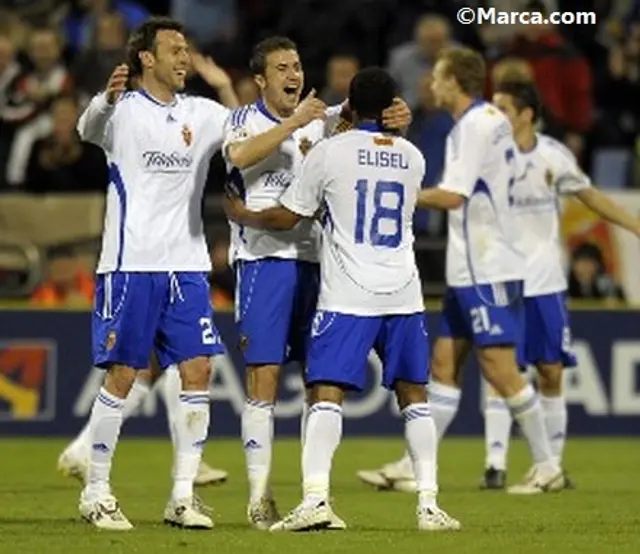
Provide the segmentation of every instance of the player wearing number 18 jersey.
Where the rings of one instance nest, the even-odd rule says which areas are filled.
[[[430,403],[439,438],[443,435],[457,412],[461,393],[458,384],[464,362],[471,349],[475,349],[484,376],[504,398],[530,444],[537,465],[540,490],[560,487],[562,473],[552,455],[546,434],[539,400],[534,390],[520,374],[516,360],[516,346],[519,341],[522,327],[522,281],[524,274],[524,260],[517,247],[518,229],[510,207],[512,190],[516,175],[516,147],[508,120],[497,108],[480,100],[485,77],[485,65],[480,54],[465,48],[453,48],[442,53],[434,68],[432,89],[437,103],[449,111],[457,121],[447,140],[444,176],[440,186],[420,192],[418,207],[449,209],[449,220],[446,277],[448,288],[444,298],[439,337],[435,341],[431,368],[433,379],[429,387]],[[406,481],[413,482],[407,455],[404,460],[374,474],[378,481],[374,482],[369,472],[359,475],[362,480],[379,485],[394,486],[394,481],[404,477]]]
[[[424,387],[428,379],[428,341],[421,287],[413,250],[412,218],[425,169],[425,161],[419,151],[406,140],[384,132],[378,124],[382,110],[392,103],[396,85],[387,73],[376,67],[361,71],[352,81],[349,100],[356,123],[355,129],[321,142],[311,150],[298,176],[280,199],[281,206],[257,212],[249,212],[236,202],[235,217],[249,225],[266,228],[288,229],[324,209],[320,294],[311,334],[306,383],[310,389],[310,408],[302,459],[304,499],[299,506],[271,527],[271,531],[302,531],[326,527],[330,525],[329,484],[332,459],[341,438],[344,390],[364,388],[368,353],[374,347],[383,362],[383,386],[395,390],[405,421],[405,433],[416,471],[419,492],[418,525],[423,530],[458,529],[460,524],[437,507],[436,500],[436,438]]]

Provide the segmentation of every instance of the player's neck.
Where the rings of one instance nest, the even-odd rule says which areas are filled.
[[[453,119],[457,120],[461,118],[478,99],[464,95],[460,95],[457,100],[453,106],[452,113]]]
[[[515,138],[518,145],[520,151],[525,153],[530,151],[534,149],[536,145],[537,141],[535,131],[527,129],[517,134]]]
[[[175,100],[175,92],[165,85],[152,78],[142,76],[140,83],[140,87],[146,91],[149,95],[161,103],[170,104]]]
[[[293,114],[293,110],[277,109],[266,97],[262,96],[260,99],[264,107],[271,115],[277,119],[284,119],[289,117]]]

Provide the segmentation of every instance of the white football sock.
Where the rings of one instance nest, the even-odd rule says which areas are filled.
[[[250,503],[253,504],[268,496],[269,483],[272,455],[272,447],[274,432],[274,407],[271,403],[248,399],[245,404],[241,419],[242,437],[245,454],[250,492]]]
[[[544,415],[545,426],[553,455],[560,466],[562,465],[563,454],[567,433],[567,422],[568,418],[567,413],[566,399],[562,396],[553,397],[549,397],[542,395],[540,399],[542,408]]]
[[[513,417],[517,420],[524,435],[528,443],[534,463],[539,464],[544,464],[551,471],[557,469],[557,465],[554,460],[544,424],[544,418],[539,400],[535,391],[531,385],[527,384],[520,392],[511,397],[506,399]]]
[[[415,403],[405,407],[402,411],[405,423],[405,437],[411,459],[412,459],[420,506],[424,508],[435,507],[438,489],[437,482],[437,435],[435,425],[427,403]]]
[[[136,379],[133,384],[125,400],[123,408],[123,420],[125,420],[132,415],[139,406],[150,391],[150,387],[147,382]]]
[[[492,468],[499,470],[506,471],[507,463],[507,459],[512,423],[512,417],[505,399],[496,396],[488,395],[485,399],[484,413],[485,427],[485,444],[486,454],[485,469]]]
[[[309,408],[306,397],[302,407],[300,423],[300,433],[301,449],[304,449],[304,445],[306,440],[306,429],[308,420]]]
[[[208,389],[203,391],[184,391],[180,394],[175,423],[176,450],[174,480],[172,495],[173,500],[193,498],[193,484],[202,455],[204,446],[208,435],[210,416],[210,398]]]
[[[87,479],[86,492],[87,499],[98,499],[102,496],[110,493],[109,477],[113,457],[118,440],[123,419],[123,410],[124,400],[113,395],[101,388],[94,402],[88,426],[90,430],[90,461]]]
[[[342,409],[340,405],[330,402],[323,401],[315,404],[309,408],[306,437],[302,457],[303,488],[304,502],[316,506],[319,502],[328,501],[330,483],[330,476],[333,456],[341,440],[342,434]]]
[[[441,440],[452,421],[457,413],[461,395],[460,389],[436,382],[431,382],[428,386],[429,405],[432,417],[435,424],[438,440]]]
[[[175,425],[178,407],[180,402],[179,398],[182,391],[182,384],[180,374],[177,365],[170,365],[164,372],[164,378],[163,385],[160,390],[165,403],[167,420],[169,431],[174,448],[174,457],[176,448]]]

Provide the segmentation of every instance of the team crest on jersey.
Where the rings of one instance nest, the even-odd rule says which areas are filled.
[[[107,337],[105,345],[107,351],[108,351],[112,350],[115,345],[117,341],[117,336],[115,331],[110,331],[107,336]]]
[[[553,173],[551,169],[547,169],[544,176],[545,180],[547,186],[550,187],[553,185],[554,178]]]
[[[299,149],[303,156],[307,156],[306,155],[313,146],[313,143],[306,137],[304,137],[300,140],[299,145]]]
[[[192,144],[193,138],[193,134],[190,128],[185,124],[183,126],[181,131],[183,140],[186,146],[188,147]]]

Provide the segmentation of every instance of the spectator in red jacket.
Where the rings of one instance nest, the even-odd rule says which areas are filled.
[[[579,157],[584,145],[583,135],[589,131],[594,117],[591,70],[587,61],[551,24],[531,24],[523,25],[514,41],[506,47],[506,55],[525,59],[532,66],[536,84],[552,121],[546,131],[560,139]],[[543,2],[538,0],[528,3],[527,12],[541,14],[541,20],[548,17],[547,10]]]

